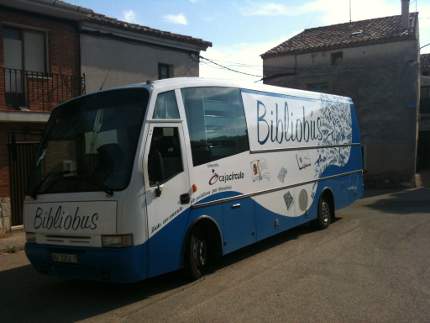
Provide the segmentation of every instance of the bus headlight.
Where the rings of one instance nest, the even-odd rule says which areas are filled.
[[[26,242],[31,243],[35,243],[36,241],[36,234],[33,232],[27,232],[25,233],[26,241]]]
[[[125,247],[132,246],[133,244],[133,235],[131,234],[126,234],[122,235],[103,235],[101,236],[102,240],[102,247]]]

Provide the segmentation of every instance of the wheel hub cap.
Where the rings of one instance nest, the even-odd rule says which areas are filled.
[[[329,222],[330,214],[330,208],[328,204],[329,203],[323,202],[321,206],[321,211],[322,219],[325,225],[326,224]]]

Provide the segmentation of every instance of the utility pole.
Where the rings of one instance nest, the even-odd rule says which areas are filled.
[[[351,5],[352,7],[351,2],[353,0],[349,0],[349,19],[350,17],[349,21],[351,24],[352,20],[352,10]]]

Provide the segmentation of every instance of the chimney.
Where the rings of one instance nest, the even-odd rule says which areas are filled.
[[[409,28],[409,8],[410,0],[401,0],[401,24],[402,28],[407,29]]]

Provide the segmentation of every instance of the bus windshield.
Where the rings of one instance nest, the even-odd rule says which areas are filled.
[[[30,182],[30,192],[34,197],[38,194],[95,191],[105,191],[110,193],[127,187],[130,179],[135,153],[145,111],[147,106],[149,94],[147,90],[142,88],[107,91],[90,95],[65,103],[54,110],[48,123],[36,162],[36,168],[33,173]]]

